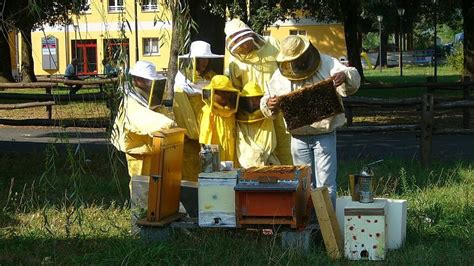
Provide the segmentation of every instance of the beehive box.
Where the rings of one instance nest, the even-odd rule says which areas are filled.
[[[244,170],[237,180],[237,184],[235,188],[236,202],[236,210],[237,226],[240,227],[254,225],[288,225],[292,228],[303,228],[307,225],[308,219],[308,210],[310,195],[310,166],[265,166],[263,167],[254,167]]]
[[[376,198],[376,200],[387,200],[387,205],[385,217],[386,221],[386,228],[387,248],[390,250],[397,249],[401,248],[404,244],[406,236],[407,210],[408,201],[401,199],[394,199]],[[339,225],[341,235],[344,235],[344,210],[347,205],[352,202],[351,196],[343,196],[337,198],[336,209],[337,218]]]
[[[203,173],[199,174],[198,183],[198,195],[199,217],[199,227],[236,227],[235,202],[235,195],[234,188],[236,184],[236,180],[240,172],[237,170],[232,171],[222,172]]]
[[[141,174],[139,175],[148,176],[149,180],[148,186],[147,215],[146,219],[138,221],[137,224],[142,225],[160,226],[178,218],[182,216],[179,212],[179,206],[182,170],[182,166],[184,134],[185,130],[180,128],[174,128],[154,133],[152,141],[152,153],[144,155],[142,159],[136,162],[140,164]]]
[[[349,202],[344,209],[344,252],[347,259],[354,260],[384,260],[386,255],[387,239],[386,232],[386,225],[387,201],[382,199],[375,199],[374,203],[369,203]]]
[[[283,113],[288,129],[291,130],[314,123],[344,112],[344,109],[340,98],[333,83],[333,79],[331,78],[312,85],[306,86],[300,89],[279,97],[281,109]]]

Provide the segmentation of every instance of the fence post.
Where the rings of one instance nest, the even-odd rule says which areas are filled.
[[[427,93],[428,94],[423,94],[422,99],[421,118],[421,143],[420,143],[422,162],[422,166],[425,168],[430,167],[431,163],[432,148],[433,122],[433,118],[434,112],[433,108],[434,98],[433,94]]]
[[[347,126],[352,126],[353,124],[353,110],[352,106],[346,106],[345,109],[345,113],[347,122]]]
[[[435,78],[433,77],[427,77],[426,80],[428,83],[432,83],[436,82]],[[433,87],[429,86],[427,86],[427,93],[434,93],[435,91],[435,89]]]
[[[52,106],[46,106],[46,110],[48,114],[48,120],[51,120],[52,118]],[[51,88],[46,88],[46,94],[48,95],[52,95],[52,93],[50,92],[52,92]]]
[[[463,128],[465,129],[469,129],[470,125],[470,110],[469,108],[465,108],[464,110],[463,108]],[[470,96],[470,85],[463,85],[463,100],[469,100]],[[470,77],[468,76],[464,76],[463,80],[464,82],[468,82],[470,81]]]

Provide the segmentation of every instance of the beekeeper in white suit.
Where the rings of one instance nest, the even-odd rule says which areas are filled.
[[[152,152],[153,133],[176,126],[175,122],[163,114],[153,111],[149,109],[149,97],[154,81],[166,78],[157,73],[154,63],[143,61],[137,61],[135,65],[130,72],[132,78],[132,82],[125,81],[123,85],[123,98],[120,104],[111,135],[111,143],[118,149],[126,154],[129,174],[131,177],[142,173],[142,165],[143,156]]]

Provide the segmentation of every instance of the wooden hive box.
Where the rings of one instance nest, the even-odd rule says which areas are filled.
[[[179,218],[183,216],[179,211],[179,207],[181,187],[184,136],[185,130],[180,128],[172,128],[174,129],[164,130],[153,135],[153,153],[144,156],[143,163],[148,167],[142,167],[142,175],[149,175],[148,207],[146,219],[138,221],[137,224],[142,225],[161,226]]]
[[[332,78],[310,85],[306,86],[300,89],[279,97],[281,109],[289,130],[291,130],[314,123],[344,112],[344,110],[341,99],[336,90]]]
[[[262,167],[254,167],[244,170],[237,180],[237,184],[235,187],[237,227],[242,227],[252,225],[288,225],[292,228],[304,229],[308,222],[308,209],[310,197],[310,174],[311,170],[309,166],[266,166]]]

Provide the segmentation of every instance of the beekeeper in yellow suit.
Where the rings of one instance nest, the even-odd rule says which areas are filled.
[[[173,110],[178,126],[187,130],[186,135],[188,138],[197,140],[199,137],[199,125],[201,118],[201,110],[204,104],[202,100],[202,88],[209,83],[212,78],[217,73],[211,67],[211,60],[218,59],[223,60],[223,55],[212,54],[210,43],[202,41],[193,41],[190,46],[190,53],[179,56],[180,63],[187,65],[178,72],[175,78]]]
[[[261,88],[265,89],[273,74],[277,68],[276,57],[279,51],[279,44],[277,40],[269,36],[261,36],[248,27],[245,23],[238,19],[232,19],[226,23],[225,27],[226,41],[226,47],[231,55],[229,59],[229,75],[233,85],[240,90],[248,83],[252,81],[258,84]],[[273,121],[276,134],[277,144],[274,152],[277,156],[282,164],[288,165],[292,164],[292,160],[290,148],[290,135],[286,128],[282,114]]]
[[[153,133],[176,126],[175,122],[163,114],[149,110],[149,97],[154,81],[165,78],[158,74],[153,63],[145,61],[137,61],[135,65],[130,71],[132,82],[124,81],[123,90],[123,96],[113,127],[111,138],[112,144],[119,150],[125,153],[127,159],[129,175],[131,176],[141,175],[148,170],[143,167],[149,167],[148,163],[143,163],[144,155],[152,153],[153,140],[152,137]]]
[[[223,75],[215,75],[212,79],[209,85],[203,89],[203,101],[206,103],[202,109],[202,117],[200,131],[199,142],[202,144],[216,144],[220,146],[220,157],[221,161],[233,161],[235,166],[237,162],[235,155],[236,134],[235,121],[235,115],[239,101],[239,90],[235,89],[229,79],[229,78]]]
[[[238,161],[241,167],[248,168],[253,166],[276,165],[280,165],[280,161],[274,152],[277,143],[273,120],[266,118],[260,109],[260,100],[264,94],[262,88],[255,82],[249,82],[244,87],[240,95],[238,110],[236,114],[237,125],[237,141],[236,146]]]

